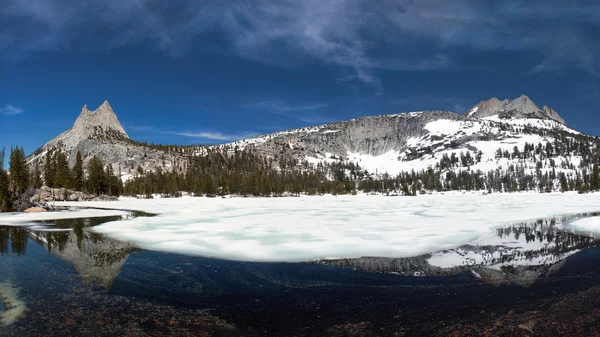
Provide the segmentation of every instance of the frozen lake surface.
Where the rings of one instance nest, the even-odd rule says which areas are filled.
[[[113,202],[63,202],[56,205],[135,210],[158,214],[154,217],[143,217],[106,223],[93,229],[112,238],[128,241],[144,249],[240,261],[293,262],[323,259],[368,257],[409,257],[459,247],[494,233],[495,229],[523,221],[600,211],[600,193],[580,195],[575,193],[526,194],[464,194],[424,195],[416,197],[352,196],[337,196],[270,198],[216,198],[140,199],[126,198]],[[0,223],[12,224],[35,220],[37,215],[0,215]],[[600,225],[585,222],[585,231],[593,233],[600,231]],[[102,212],[97,210],[78,211],[80,216]],[[59,212],[40,215],[41,219],[63,215]],[[106,215],[119,215],[108,209]]]
[[[590,213],[514,223],[507,227],[492,229],[467,245],[410,258],[367,258],[320,261],[316,263],[244,262],[143,250],[130,241],[116,240],[95,230],[106,225],[127,225],[150,219],[136,212],[110,211],[111,217],[81,217],[89,211],[97,215],[97,210],[71,210],[64,212],[77,216],[72,219],[47,220],[48,215],[7,216],[12,225],[0,227],[0,336],[180,335],[185,336],[413,336],[484,335],[489,328],[504,331],[493,335],[523,335],[525,326],[537,335],[555,335],[564,331],[576,331],[588,336],[600,323],[593,313],[598,304],[600,289],[600,238],[578,234],[572,223],[597,214]],[[184,199],[177,200],[155,200],[151,203],[216,202],[225,203],[267,201],[272,199]],[[386,198],[400,201],[416,198]]]

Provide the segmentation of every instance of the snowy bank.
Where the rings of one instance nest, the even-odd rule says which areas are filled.
[[[68,219],[91,218],[95,217],[118,216],[125,216],[129,214],[129,212],[120,210],[80,209],[68,210],[55,212],[33,213],[0,213],[0,225],[21,225],[32,222],[38,221]],[[91,203],[84,202],[80,202],[75,205],[81,207],[92,207]]]
[[[591,232],[596,234],[600,234],[600,216],[596,216],[594,217],[586,218],[574,221],[570,223],[570,226],[574,228],[582,230]]]
[[[553,193],[555,194],[427,195],[416,197],[352,196],[334,196],[287,198],[216,198],[140,199],[126,198],[113,202],[63,202],[56,205],[128,209],[160,214],[155,217],[139,217],[131,220],[106,223],[93,229],[114,238],[132,242],[145,249],[245,261],[304,261],[328,258],[351,258],[367,256],[392,257],[410,257],[460,246],[492,232],[492,229],[527,220],[600,210],[600,194]]]

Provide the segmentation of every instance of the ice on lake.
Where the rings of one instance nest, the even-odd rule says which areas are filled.
[[[145,249],[243,261],[275,261],[292,262],[322,259],[374,256],[379,257],[409,257],[458,247],[494,233],[495,229],[520,221],[600,210],[600,194],[579,195],[575,193],[531,194],[455,194],[423,195],[417,197],[351,196],[290,197],[286,198],[213,198],[142,199],[126,198],[113,202],[63,202],[56,205],[94,207],[135,210],[159,214],[155,217],[140,217],[123,221],[108,222],[93,229],[117,239],[129,241]],[[12,222],[11,216],[2,216],[0,222]],[[89,212],[103,212],[96,210],[81,210],[79,216]]]

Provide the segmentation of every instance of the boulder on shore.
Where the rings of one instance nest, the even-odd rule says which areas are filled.
[[[30,199],[31,202],[40,202],[63,201],[87,201],[91,200],[96,197],[85,192],[73,191],[63,188],[52,188],[44,186],[39,189],[36,192]]]
[[[23,212],[30,213],[47,212],[47,210],[41,207],[31,207],[29,208],[24,210]]]
[[[118,198],[114,196],[101,195],[92,199],[92,201],[118,201]]]

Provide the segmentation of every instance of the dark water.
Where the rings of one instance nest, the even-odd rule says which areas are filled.
[[[547,299],[588,289],[600,283],[600,249],[595,239],[584,238],[576,234],[557,234],[555,228],[551,228],[552,239],[578,244],[584,240],[584,249],[560,262],[551,275],[537,274],[529,287],[512,284],[486,283],[467,272],[441,277],[417,277],[363,272],[311,263],[251,263],[226,261],[148,251],[90,232],[89,228],[103,222],[119,220],[121,216],[89,219],[56,221],[55,227],[73,229],[63,232],[40,232],[21,227],[0,227],[0,283],[8,282],[20,289],[19,298],[25,302],[28,309],[24,317],[11,325],[0,327],[0,335],[21,336],[157,335],[230,336],[411,336],[428,335],[447,326],[485,320],[515,309],[534,310]],[[526,231],[533,239],[548,240],[548,234]],[[506,230],[497,232],[499,236],[508,234]]]

